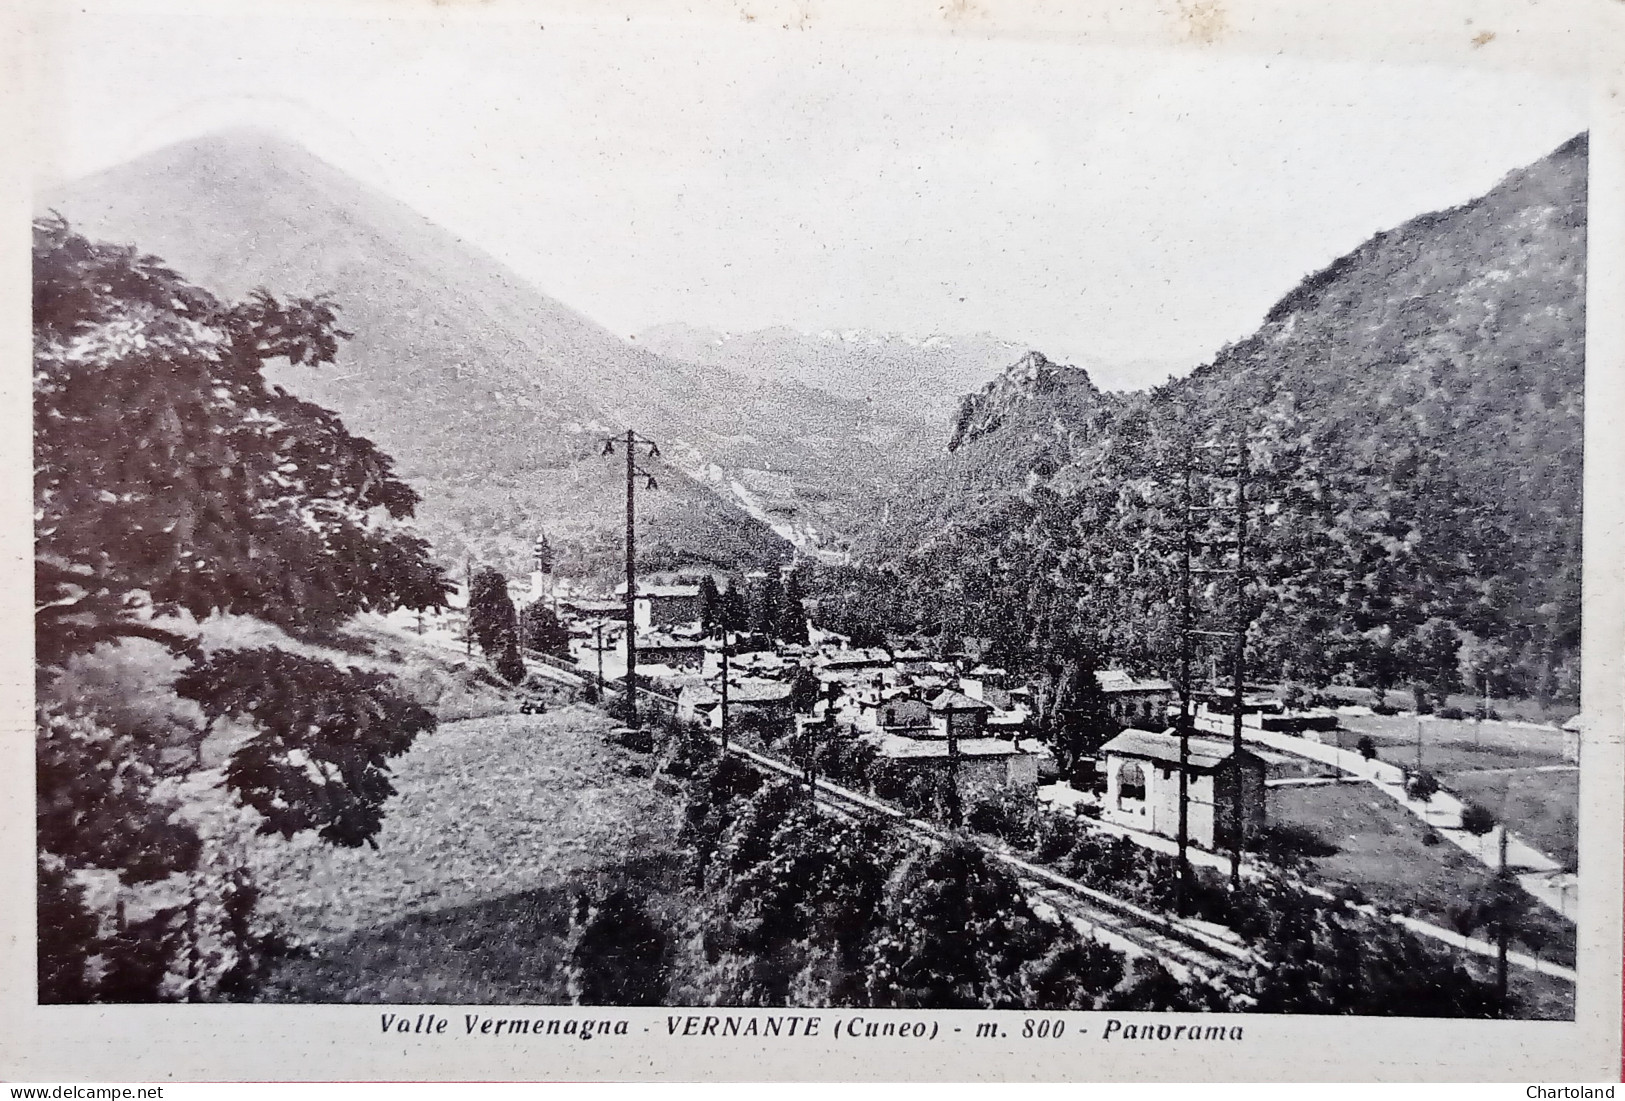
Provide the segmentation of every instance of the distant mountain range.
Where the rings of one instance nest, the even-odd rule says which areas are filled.
[[[1254,655],[1266,668],[1305,680],[1415,678],[1419,662],[1449,663],[1422,653],[1445,625],[1462,640],[1458,656],[1501,689],[1571,696],[1577,694],[1584,380],[1587,141],[1582,135],[1460,208],[1422,215],[1369,241],[1303,281],[1268,313],[1259,329],[1189,375],[1147,392],[1115,395],[1098,391],[1085,371],[1029,354],[965,401],[945,441],[951,451],[884,504],[885,523],[857,545],[857,559],[882,579],[853,604],[900,626],[923,622],[949,633],[999,638],[1012,655],[1043,653],[1068,635],[1089,638],[1120,658],[1163,669],[1171,652],[1169,532],[1177,529],[1185,442],[1249,440],[1256,492],[1254,564],[1261,585]]]
[[[759,382],[791,382],[862,401],[888,419],[926,422],[937,428],[952,414],[962,395],[975,389],[1026,351],[1025,347],[987,335],[919,337],[852,329],[806,333],[783,325],[732,335],[675,322],[652,327],[633,336],[635,344],[671,358],[723,367]]]
[[[615,562],[622,515],[620,466],[600,453],[600,437],[630,425],[661,442],[668,466],[658,491],[641,495],[643,558],[649,568],[747,565],[784,559],[795,541],[809,549],[836,541],[833,530],[926,448],[917,422],[876,413],[867,403],[785,379],[768,381],[704,362],[679,362],[628,343],[541,292],[476,247],[272,133],[246,129],[216,134],[158,151],[79,182],[41,200],[91,237],[129,243],[161,257],[188,278],[230,298],[262,286],[281,296],[330,292],[353,336],[333,368],[284,370],[279,380],[301,395],[339,411],[353,429],[379,442],[424,495],[419,524],[448,561],[470,556],[521,571],[534,534],[546,530],[566,571],[590,572]]]

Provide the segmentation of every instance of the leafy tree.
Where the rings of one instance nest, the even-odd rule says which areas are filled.
[[[1367,761],[1375,760],[1378,755],[1377,747],[1373,739],[1368,735],[1362,735],[1356,743],[1356,747],[1361,757]]]
[[[1258,1012],[1419,1016],[1423,1017],[1489,1017],[1495,1015],[1499,1003],[1492,984],[1478,981],[1452,957],[1387,921],[1370,921],[1349,910],[1318,905],[1308,897],[1281,894],[1273,906],[1258,912],[1266,927],[1253,943],[1262,960],[1252,979]]]
[[[507,580],[500,571],[483,565],[475,571],[471,579],[468,612],[468,628],[484,653],[493,660],[517,643],[517,621],[515,609],[507,588]]]
[[[420,539],[401,526],[418,502],[385,455],[327,411],[268,383],[263,368],[277,360],[308,366],[330,363],[344,337],[332,303],[321,297],[282,302],[262,289],[232,304],[186,282],[158,259],[130,248],[91,242],[54,216],[34,226],[34,313],[37,727],[41,924],[41,1001],[72,1001],[225,995],[257,971],[247,956],[264,944],[252,918],[254,891],[241,869],[218,869],[219,845],[200,836],[162,784],[181,768],[164,751],[174,743],[173,708],[74,695],[74,663],[149,639],[171,649],[184,672],[173,685],[158,677],[134,689],[157,697],[181,687],[212,719],[232,713],[254,731],[227,761],[227,786],[279,833],[312,828],[327,840],[348,846],[371,840],[389,789],[386,763],[434,722],[379,677],[272,650],[201,652],[192,623],[223,612],[260,617],[297,634],[319,638],[359,611],[442,606],[448,586]],[[81,871],[112,872],[122,893],[176,875],[191,885],[192,899],[184,908],[161,907],[104,935],[72,878]],[[236,961],[205,977],[176,973],[182,942],[196,945],[206,926]]]
[[[717,587],[714,578],[706,573],[699,582],[700,618],[702,633],[708,637],[719,634],[722,629],[722,596]]]
[[[274,359],[309,365],[331,362],[343,337],[332,304],[321,297],[283,303],[264,291],[231,305],[184,281],[158,260],[129,248],[92,243],[56,217],[36,222],[34,238],[36,630],[39,660],[48,667],[107,640],[140,635],[178,644],[176,633],[157,621],[182,610],[199,619],[217,611],[255,615],[295,630],[328,627],[361,610],[441,606],[447,587],[421,539],[373,516],[376,512],[398,520],[411,516],[418,495],[394,475],[392,462],[368,441],[350,434],[334,414],[268,383],[261,368]]]
[[[1425,624],[1410,640],[1406,650],[1413,676],[1430,691],[1437,702],[1442,704],[1448,694],[1461,689],[1460,662],[1461,638],[1454,626],[1442,619],[1434,619]]]
[[[1033,914],[1013,877],[974,845],[956,841],[937,849],[918,852],[908,857],[888,883],[886,899],[887,923],[871,946],[868,969],[870,1004],[902,1008],[1029,1008],[1034,990],[1069,1007],[1089,1004],[1121,980],[1122,958],[1076,947],[1066,956],[1081,967],[1062,988],[1056,985],[1056,960],[1050,953],[1071,939],[1065,931],[1044,924]]]
[[[798,667],[792,681],[791,690],[792,705],[797,713],[811,714],[815,704],[822,696],[822,687],[816,675],[807,667]]]
[[[408,750],[418,734],[434,729],[436,719],[426,709],[395,692],[391,679],[383,674],[350,670],[282,650],[219,650],[180,677],[176,693],[199,703],[209,720],[253,718],[259,729],[252,739],[234,753],[226,772],[226,785],[262,816],[259,831],[287,836],[313,829],[321,839],[346,847],[377,846],[373,838],[382,824],[382,806],[394,792],[388,762]]]
[[[1461,828],[1476,837],[1481,837],[1492,831],[1497,823],[1494,813],[1479,803],[1469,802],[1463,808],[1461,816]]]
[[[538,600],[526,606],[522,616],[521,629],[524,646],[533,650],[566,658],[569,653],[569,633],[547,602]]]
[[[751,613],[748,603],[733,580],[729,579],[720,599],[720,616],[723,629],[730,632],[745,631],[750,628]]]
[[[751,630],[765,639],[779,638],[780,620],[783,613],[784,594],[783,585],[777,573],[770,571],[757,594],[751,616]]]
[[[1067,777],[1076,777],[1084,758],[1093,756],[1119,730],[1110,716],[1108,703],[1096,677],[1098,659],[1094,650],[1087,643],[1075,642],[1068,645],[1061,656],[1050,704],[1046,714],[1046,724],[1060,771]]]
[[[808,624],[805,608],[805,600],[798,574],[792,571],[785,586],[783,611],[779,619],[777,634],[783,642],[798,645],[806,645],[809,640]]]
[[[519,627],[515,609],[508,591],[506,578],[498,571],[489,567],[482,567],[473,574],[469,603],[469,629],[498,674],[511,683],[518,683],[524,679],[527,672],[519,651]]]

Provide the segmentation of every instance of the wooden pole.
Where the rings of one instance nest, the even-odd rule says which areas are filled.
[[[719,710],[720,714],[720,740],[722,753],[726,755],[728,748],[728,731],[729,683],[730,669],[727,631],[725,627],[722,636],[721,663],[721,681]]]
[[[626,670],[625,675],[627,722],[634,728],[638,726],[636,671],[635,612],[636,586],[635,551],[635,432],[629,428],[625,437],[625,576],[626,585],[625,604],[626,628],[625,636]]]
[[[1185,511],[1181,588],[1180,711],[1178,731],[1180,760],[1177,845],[1178,851],[1178,878],[1176,884],[1176,912],[1183,917],[1188,911],[1189,777],[1189,739],[1191,723],[1192,609],[1192,560],[1194,549],[1192,533],[1193,515],[1191,508],[1193,455],[1187,450],[1183,480]]]
[[[1505,898],[1498,898],[1497,935],[1497,961],[1496,976],[1499,1010],[1499,1015],[1505,1018],[1508,1007],[1508,956],[1509,940],[1508,915],[1509,903]],[[1507,860],[1508,836],[1504,821],[1500,824],[1497,896],[1507,892]]]
[[[597,690],[600,704],[603,705],[604,680],[603,663],[603,630],[604,624],[601,616],[595,626],[595,645],[597,660]]]
[[[1245,487],[1248,455],[1245,439],[1238,431],[1237,444],[1236,495],[1235,598],[1237,603],[1234,625],[1235,630],[1233,664],[1234,701],[1232,751],[1232,821],[1231,887],[1239,889],[1242,852],[1245,843],[1244,796],[1239,757],[1243,751],[1243,705],[1245,686],[1245,645],[1247,629],[1245,566],[1245,548],[1247,521],[1247,508]]]

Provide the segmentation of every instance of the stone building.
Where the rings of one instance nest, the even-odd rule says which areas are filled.
[[[1180,740],[1175,734],[1128,729],[1105,744],[1099,754],[1105,765],[1107,784],[1101,815],[1104,821],[1173,838],[1177,837],[1179,820]],[[1261,830],[1266,820],[1265,762],[1244,747],[1238,754],[1230,741],[1191,737],[1185,766],[1187,775],[1187,834],[1191,844],[1211,850],[1227,846],[1232,836],[1238,787],[1244,824],[1249,835]]]

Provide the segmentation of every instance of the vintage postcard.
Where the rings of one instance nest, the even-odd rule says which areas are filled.
[[[15,286],[7,319],[9,630],[3,1074],[18,1079],[1599,1079],[1619,1073],[1622,822],[1620,513],[1625,9],[1616,3],[1229,3],[1039,4],[441,0],[427,4],[47,3],[12,14]]]

